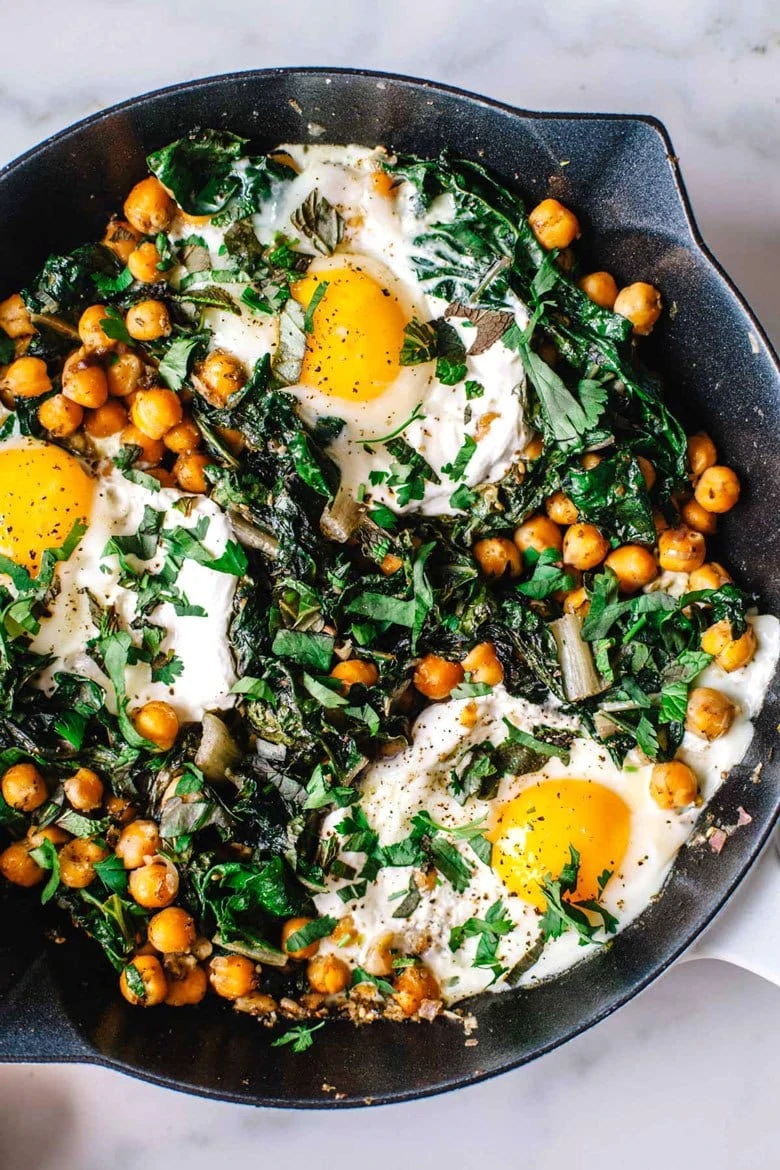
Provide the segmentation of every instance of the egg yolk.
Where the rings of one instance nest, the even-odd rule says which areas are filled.
[[[32,443],[0,450],[0,552],[36,575],[40,568],[42,554],[46,549],[59,547],[63,544],[77,521],[88,522],[91,512],[94,482],[73,456],[53,444]]]
[[[352,401],[367,401],[381,396],[398,376],[405,328],[409,319],[389,285],[382,284],[360,267],[343,266],[309,274],[292,286],[292,295],[305,310],[309,310],[313,297],[319,296],[312,312],[300,382],[334,397]],[[324,285],[324,293],[317,292]]]
[[[630,810],[621,797],[601,784],[589,780],[544,780],[530,786],[500,809],[495,827],[490,835],[493,843],[492,865],[508,889],[541,910],[547,907],[539,884],[549,875],[556,880],[570,858],[570,844],[580,853],[580,865],[576,890],[571,897],[575,900],[597,899],[600,893],[599,878],[605,871],[616,872],[625,854],[630,835]]]

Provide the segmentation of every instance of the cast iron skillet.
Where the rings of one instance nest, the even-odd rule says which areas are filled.
[[[587,260],[614,273],[619,283],[641,278],[660,285],[668,308],[645,355],[664,373],[672,406],[691,421],[707,427],[747,486],[736,515],[722,524],[723,557],[760,596],[763,609],[779,611],[780,590],[775,571],[780,559],[780,446],[767,437],[780,434],[780,370],[765,335],[739,294],[703,246],[692,216],[668,136],[660,123],[649,117],[528,113],[449,88],[399,77],[355,71],[286,69],[242,73],[184,84],[124,103],[57,135],[0,172],[0,296],[20,287],[48,254],[99,236],[106,218],[145,171],[144,155],[196,125],[225,127],[251,136],[262,150],[287,139],[378,144],[431,156],[445,148],[483,162],[534,201],[552,192],[574,208],[583,223]],[[210,1001],[197,1011],[133,1010],[118,997],[115,978],[93,944],[81,937],[59,946],[43,940],[36,894],[0,900],[0,1059],[22,1061],[67,1060],[102,1064],[166,1085],[227,1100],[291,1107],[348,1105],[409,1099],[470,1083],[526,1062],[569,1039],[622,1005],[670,965],[718,912],[756,856],[778,816],[780,767],[770,752],[780,717],[778,694],[771,690],[749,756],[722,787],[708,812],[730,824],[742,804],[754,817],[717,858],[705,847],[684,849],[663,896],[607,950],[539,989],[481,996],[470,1005],[478,1021],[477,1046],[466,1046],[462,1026],[445,1018],[430,1026],[377,1024],[360,1032],[341,1021],[321,1030],[305,1057],[269,1045],[269,1033],[252,1020]],[[758,759],[765,762],[759,783],[750,775]]]

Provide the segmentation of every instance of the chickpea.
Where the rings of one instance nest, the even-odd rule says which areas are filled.
[[[84,419],[84,412],[82,407],[64,395],[60,393],[45,400],[38,409],[37,417],[42,427],[55,437],[65,438],[75,433],[81,425]]]
[[[657,478],[657,474],[654,466],[648,459],[641,455],[637,455],[636,460],[640,469],[647,491],[651,490],[655,483]]]
[[[707,653],[713,655],[716,663],[725,671],[729,673],[741,668],[751,661],[757,649],[757,638],[752,625],[747,625],[745,632],[739,638],[733,638],[731,624],[727,619],[716,623],[704,631],[701,638],[701,648]]]
[[[47,371],[46,363],[40,358],[28,356],[23,356],[12,362],[6,369],[1,384],[14,398],[33,398],[49,392],[52,388],[52,383]]]
[[[10,339],[17,340],[31,336],[36,332],[23,298],[17,293],[10,296],[0,303],[0,327]]]
[[[549,197],[538,204],[528,215],[528,221],[537,240],[546,250],[566,248],[581,235],[580,225],[576,215],[556,199]]]
[[[653,509],[653,521],[656,534],[660,536],[660,533],[669,529],[670,525],[665,515],[659,509]]]
[[[340,681],[342,692],[348,693],[352,685],[359,684],[368,687],[374,686],[377,682],[379,676],[377,668],[374,663],[359,659],[348,659],[337,664],[330,673],[330,676]]]
[[[687,444],[688,458],[694,478],[698,479],[705,470],[717,463],[717,451],[714,443],[710,436],[703,432],[698,432],[688,437]]]
[[[387,977],[394,973],[393,963],[394,954],[393,949],[394,937],[392,933],[384,933],[373,940],[367,951],[363,966],[368,973],[380,977]]]
[[[714,465],[704,470],[697,483],[694,494],[696,501],[709,512],[720,514],[727,512],[737,503],[740,495],[740,483],[736,474],[732,469],[722,466]]]
[[[123,264],[127,264],[130,255],[139,242],[139,233],[126,221],[112,219],[107,226],[102,243],[113,252]]]
[[[129,894],[138,904],[147,909],[161,909],[171,905],[177,897],[179,889],[179,875],[174,865],[160,861],[155,861],[131,870],[128,881]]]
[[[30,855],[27,844],[22,841],[15,841],[0,853],[0,874],[13,884],[26,888],[30,888],[40,883],[44,879],[46,872]]]
[[[108,856],[108,851],[96,841],[85,838],[74,838],[59,851],[60,881],[69,888],[80,889],[87,887],[95,880],[95,864]]]
[[[134,726],[139,735],[150,741],[161,751],[168,751],[175,743],[179,730],[179,719],[171,705],[163,701],[152,701],[145,704],[133,713],[131,717]]]
[[[203,395],[212,406],[224,407],[232,396],[243,387],[247,379],[246,369],[239,359],[228,353],[215,349],[197,366],[196,375]]]
[[[650,284],[643,282],[636,282],[620,290],[613,306],[614,312],[625,317],[632,322],[634,334],[645,336],[651,332],[662,311],[662,303],[660,291]]]
[[[78,330],[82,344],[87,352],[103,354],[115,349],[118,343],[104,332],[102,323],[108,316],[108,309],[103,305],[96,304],[91,306],[84,311],[79,319]]]
[[[453,688],[464,680],[464,668],[458,663],[454,663],[433,654],[428,654],[420,661],[415,670],[413,680],[415,688],[426,697],[433,700],[442,700],[448,698]]]
[[[561,552],[563,540],[560,528],[547,515],[536,515],[527,520],[514,531],[514,542],[522,553],[531,548],[540,553],[547,549],[554,549]]]
[[[543,442],[540,435],[535,435],[527,444],[522,453],[523,460],[527,462],[532,462],[539,458],[543,451]]]
[[[124,212],[127,220],[136,231],[144,235],[154,235],[167,229],[176,213],[176,204],[157,178],[152,175],[134,185],[124,203]]]
[[[438,982],[429,969],[422,964],[416,963],[403,969],[396,978],[394,982],[394,996],[404,1015],[408,1017],[412,1016],[418,1012],[424,1001],[439,1001],[441,997],[440,988]]]
[[[472,682],[495,686],[502,682],[504,675],[503,668],[496,654],[495,646],[491,641],[476,644],[463,660],[462,665],[465,671],[469,673]]]
[[[168,991],[167,979],[159,961],[154,955],[137,955],[120,974],[120,991],[124,998],[134,1006],[152,1007],[157,1006],[165,1002]],[[133,968],[142,981],[144,990],[143,996],[137,995],[130,987],[127,976],[127,971],[129,967]]]
[[[158,300],[145,300],[138,302],[129,309],[125,317],[125,323],[128,333],[134,340],[149,341],[169,336],[172,328],[167,307],[164,303]]]
[[[209,962],[209,981],[216,994],[227,999],[234,1000],[249,994],[255,988],[256,976],[256,965],[247,957],[234,954],[224,956],[216,956]]]
[[[140,244],[128,257],[127,266],[134,279],[142,283],[156,283],[165,279],[165,274],[158,266],[161,259],[160,254],[154,243],[147,241]]]
[[[693,571],[690,575],[688,583],[689,590],[694,591],[705,589],[718,589],[725,584],[731,583],[733,579],[727,571],[718,562],[710,562]]]
[[[115,853],[123,862],[126,869],[131,870],[138,868],[144,865],[148,859],[154,857],[158,852],[161,841],[157,824],[154,820],[139,819],[132,822],[122,830],[115,848]]]
[[[680,760],[674,760],[668,762],[655,764],[652,771],[650,785],[651,798],[663,809],[668,810],[687,807],[696,801],[698,794],[698,780],[692,769]]]
[[[96,409],[106,402],[108,395],[108,383],[105,371],[95,358],[83,348],[72,353],[65,361],[62,374],[62,385],[65,396],[84,408]]]
[[[121,431],[121,445],[140,447],[140,454],[137,461],[137,465],[142,468],[146,468],[158,465],[164,455],[164,448],[161,441],[151,439],[141,432],[134,424],[130,424]]]
[[[158,482],[162,488],[173,488],[177,487],[177,482],[172,472],[164,468],[159,467],[147,469],[146,473]]]
[[[352,915],[348,914],[342,917],[336,924],[330,937],[333,942],[339,946],[355,946],[360,940],[360,935],[356,928]]]
[[[563,541],[563,559],[566,564],[583,571],[593,569],[603,561],[610,549],[609,543],[597,527],[587,523],[579,522],[570,526],[565,533]]]
[[[304,947],[291,951],[288,946],[288,940],[295,934],[313,921],[311,918],[297,917],[287,921],[282,928],[281,937],[281,949],[292,958],[298,960],[310,959],[316,954],[319,948],[319,939]]]
[[[208,489],[208,482],[204,473],[205,468],[214,462],[209,455],[193,453],[179,455],[173,467],[173,472],[177,482],[182,491],[194,494],[204,494]]]
[[[84,426],[87,433],[94,438],[106,438],[124,429],[128,421],[128,416],[124,405],[117,399],[109,399],[101,407],[87,413]]]
[[[196,423],[191,418],[183,418],[183,420],[169,429],[163,437],[163,442],[166,448],[178,455],[192,453],[199,447],[202,441],[202,434]]]
[[[9,767],[3,774],[0,786],[4,799],[10,807],[21,812],[31,813],[45,803],[48,798],[48,790],[43,775],[33,763],[18,763]]]
[[[545,504],[546,515],[556,524],[566,527],[576,523],[578,516],[578,511],[572,500],[563,491],[557,491],[548,498]]]
[[[104,793],[104,785],[97,773],[87,768],[79,768],[74,774],[65,781],[63,786],[66,797],[74,809],[83,812],[90,812],[100,807],[103,801]]]
[[[309,983],[313,990],[325,995],[334,995],[346,989],[350,983],[350,969],[344,961],[332,954],[317,955],[309,961],[307,968],[307,976]]]
[[[181,422],[183,415],[180,399],[174,391],[161,387],[153,387],[149,389],[137,391],[132,403],[130,414],[134,425],[149,438],[156,440],[162,439],[166,432]]]
[[[31,825],[26,834],[26,840],[29,848],[34,849],[39,848],[46,839],[56,846],[62,845],[71,840],[71,834],[65,830],[56,825],[51,825],[40,828]]]
[[[590,471],[599,466],[602,461],[602,457],[594,452],[590,452],[583,455],[580,460],[582,468],[586,471]]]
[[[706,556],[706,543],[702,534],[684,525],[663,531],[658,538],[658,557],[661,568],[668,571],[689,573],[698,568],[704,563]]]
[[[698,736],[711,741],[720,737],[730,729],[736,713],[735,704],[720,691],[709,687],[696,687],[689,693],[686,717],[686,728]]]
[[[492,579],[502,578],[505,574],[512,578],[518,577],[522,570],[522,559],[519,550],[513,541],[502,537],[480,539],[473,547],[472,552],[480,568],[485,576]]]
[[[582,277],[579,281],[579,286],[589,299],[604,309],[613,309],[618,292],[618,286],[613,276],[605,271],[598,271]]]
[[[633,593],[647,585],[658,576],[658,567],[651,551],[639,545],[629,544],[614,550],[606,557],[604,564],[616,574],[621,592]]]
[[[196,1005],[204,999],[208,986],[208,982],[205,970],[200,965],[194,965],[181,977],[169,980],[167,994],[165,1000],[167,1006],[179,1007]]]
[[[110,395],[114,397],[126,397],[133,393],[138,387],[143,373],[143,365],[139,356],[131,352],[125,352],[116,355],[114,360],[108,363],[106,376]]]
[[[197,931],[193,917],[181,907],[169,906],[153,916],[148,923],[147,932],[148,940],[156,950],[165,954],[189,952],[196,943]]]
[[[696,499],[690,499],[683,504],[681,510],[681,516],[687,526],[692,529],[705,535],[713,535],[717,529],[717,520],[715,514],[708,511],[700,505]]]

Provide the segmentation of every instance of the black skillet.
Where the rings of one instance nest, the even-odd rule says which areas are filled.
[[[188,83],[127,102],[59,134],[0,171],[0,297],[20,287],[48,254],[99,236],[105,220],[144,172],[144,155],[196,125],[223,127],[248,135],[263,150],[287,140],[384,145],[432,157],[444,148],[483,162],[534,202],[551,192],[573,207],[582,221],[586,262],[613,272],[620,283],[642,278],[661,287],[668,308],[645,355],[664,373],[671,405],[688,420],[707,427],[747,486],[739,507],[721,526],[722,557],[761,598],[762,609],[780,611],[780,524],[780,371],[767,339],[744,301],[704,247],[690,209],[669,138],[660,122],[648,117],[540,114],[521,111],[443,86],[361,71],[282,69],[237,74]],[[683,850],[663,896],[607,950],[541,988],[478,997],[470,1006],[478,1021],[477,1046],[466,1046],[462,1026],[443,1018],[431,1026],[378,1024],[359,1032],[341,1021],[321,1030],[306,1056],[270,1046],[269,1032],[211,1000],[197,1011],[137,1011],[119,999],[115,978],[92,943],[78,937],[61,946],[44,933],[36,896],[0,894],[0,1060],[75,1061],[111,1066],[162,1084],[227,1100],[291,1107],[348,1105],[408,1099],[471,1083],[521,1064],[557,1046],[621,1006],[676,960],[724,904],[760,850],[778,814],[780,766],[770,759],[780,705],[774,688],[761,715],[751,751],[714,799],[708,812],[730,824],[742,804],[754,818],[718,857],[703,847]],[[766,761],[759,784],[750,776],[756,761]]]

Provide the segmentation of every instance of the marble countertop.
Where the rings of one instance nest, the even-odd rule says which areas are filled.
[[[780,342],[780,303],[775,290],[780,261],[780,17],[774,0],[658,0],[651,6],[627,5],[618,0],[432,0],[425,5],[405,0],[382,6],[351,0],[298,0],[295,5],[259,4],[253,0],[75,0],[38,0],[3,13],[4,60],[0,84],[0,164],[74,120],[136,93],[185,79],[236,69],[287,64],[358,65],[444,80],[531,109],[651,112],[665,121],[676,147],[703,235],[755,308],[776,344]],[[192,1170],[210,1167],[216,1158],[231,1163],[367,1160],[377,1170],[398,1165],[470,1168],[506,1162],[547,1170],[567,1165],[630,1164],[634,1170],[707,1166],[709,1170],[775,1164],[780,990],[725,963],[702,961],[679,966],[607,1022],[525,1069],[453,1095],[403,1106],[339,1115],[282,1113],[199,1101],[85,1066],[0,1067],[0,1170],[160,1170],[185,1163]]]

